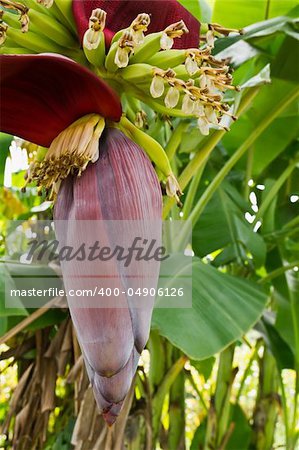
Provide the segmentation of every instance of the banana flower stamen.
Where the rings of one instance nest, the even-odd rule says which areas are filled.
[[[54,0],[37,0],[37,4],[38,3],[42,5],[47,8],[51,8],[54,2]]]
[[[143,43],[144,39],[144,32],[146,32],[150,23],[150,18],[149,14],[143,13],[141,13],[136,17],[132,23],[131,22],[130,28],[133,34],[135,42],[138,45]]]
[[[6,37],[6,32],[8,28],[8,27],[5,23],[1,22],[0,25],[0,45],[1,45],[5,42],[7,35]]]
[[[54,185],[54,192],[57,191],[56,183],[66,178],[70,174],[76,175],[80,176],[87,166],[89,162],[96,162],[99,156],[99,140],[103,131],[105,126],[105,122],[103,118],[96,114],[90,114],[78,120],[63,131],[54,139],[42,161],[38,161],[32,164],[28,173],[27,182],[36,181],[38,185],[42,186],[47,189],[52,189]]]
[[[129,30],[126,30],[123,34],[119,41],[118,46],[118,48],[115,55],[115,59],[114,61],[117,67],[122,68],[127,67],[129,60],[131,54],[134,53],[135,42],[134,41],[134,37],[133,33]]]
[[[86,32],[84,36],[83,43],[84,47],[90,50],[97,49],[101,43],[102,35],[102,31],[104,30],[106,21],[106,12],[98,8],[93,10],[89,20],[89,28]]]
[[[179,38],[185,34],[190,32],[189,31],[185,24],[183,20],[180,21],[175,23],[167,27],[164,31],[161,37],[160,43],[162,51],[163,50],[167,50],[171,49],[174,43],[174,38]]]
[[[9,0],[0,0],[0,5],[6,9],[16,11],[20,16],[19,20],[20,20],[21,25],[21,29],[23,33],[28,32],[29,24],[29,19],[28,14],[29,8],[28,8],[24,5],[22,3],[16,2]]]

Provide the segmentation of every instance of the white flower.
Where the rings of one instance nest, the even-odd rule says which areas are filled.
[[[202,116],[198,117],[198,127],[201,133],[205,136],[209,135],[209,124],[205,116]]]
[[[192,76],[193,75],[199,70],[197,63],[193,57],[189,55],[186,59],[185,63],[185,67],[188,74]]]
[[[195,106],[195,103],[188,94],[186,94],[183,99],[182,104],[182,111],[186,114],[192,114],[194,110]]]
[[[164,92],[164,81],[162,77],[154,75],[150,88],[150,92],[153,98],[158,98],[162,96]]]
[[[160,40],[160,46],[162,50],[170,50],[172,47],[174,43],[174,39],[171,37],[170,37],[165,33],[163,33]]]
[[[129,62],[129,53],[127,49],[119,47],[116,52],[114,61],[116,65],[120,68],[122,68],[127,67],[127,66]]]
[[[83,45],[86,49],[90,50],[97,49],[101,41],[102,36],[101,33],[101,32],[93,30],[94,29],[90,28],[85,32],[83,40]]]
[[[212,106],[206,106],[205,109],[205,115],[208,121],[213,124],[218,125],[218,121],[216,113]]]
[[[165,104],[167,108],[173,108],[177,105],[179,100],[180,94],[179,90],[175,87],[170,87],[165,97]]]
[[[214,48],[214,40],[215,40],[213,31],[212,30],[208,30],[206,34],[206,40],[207,44],[210,48]]]

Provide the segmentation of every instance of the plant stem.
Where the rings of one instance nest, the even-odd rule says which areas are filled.
[[[198,387],[193,377],[191,372],[187,370],[186,372],[186,376],[190,382],[190,383],[197,394],[198,395],[204,409],[207,414],[208,412],[208,407],[199,388]]]
[[[184,219],[187,219],[189,215],[192,208],[197,191],[202,175],[205,166],[204,163],[193,178],[190,184],[184,205],[183,210]]]
[[[288,228],[292,228],[297,225],[299,225],[299,216],[297,216],[295,217],[284,225],[283,228],[284,229]]]
[[[280,387],[281,393],[281,397],[283,414],[285,430],[285,437],[286,441],[285,442],[286,448],[289,448],[290,439],[289,430],[289,425],[288,408],[285,390],[284,384],[283,382],[281,370],[278,370],[278,376]]]
[[[165,375],[162,382],[159,386],[157,391],[153,398],[153,435],[154,443],[157,438],[160,426],[160,421],[162,410],[164,400],[166,395],[169,391],[173,383],[183,368],[188,358],[184,355],[177,360]]]
[[[250,187],[248,183],[250,182],[248,181],[252,178],[252,174],[253,160],[254,150],[253,146],[251,146],[248,152],[247,158],[246,173],[245,179],[244,194],[245,199],[248,200],[249,196]]]
[[[257,341],[255,346],[251,352],[250,358],[247,365],[242,378],[238,391],[236,395],[235,404],[239,403],[239,400],[248,375],[250,375],[249,374],[252,364],[256,357],[258,350],[260,346],[260,341]]]
[[[171,135],[171,136],[165,148],[165,151],[170,161],[172,160],[181,142],[182,135],[188,125],[188,123],[184,122],[180,122],[179,124]]]
[[[296,261],[292,263],[278,268],[268,274],[263,278],[258,281],[258,284],[263,284],[283,274],[288,271],[293,269],[295,267],[299,266],[299,261]]]
[[[55,297],[43,306],[35,311],[19,323],[14,327],[9,330],[6,334],[1,337],[0,338],[0,345],[4,343],[8,340],[15,336],[17,334],[22,331],[29,325],[41,316],[47,312],[50,308],[54,307],[58,307],[59,303],[62,299],[62,297]]]
[[[181,371],[174,382],[170,390],[169,397],[169,419],[168,442],[168,450],[185,450],[185,376],[184,371]],[[177,354],[178,350],[173,353]]]
[[[217,418],[217,445],[219,446],[224,438],[229,427],[230,405],[230,401],[231,391],[233,383],[237,370],[233,370],[233,362],[235,345],[233,344],[230,346],[221,353],[218,371],[216,388],[215,393],[215,406]]]
[[[207,421],[207,428],[205,440],[204,450],[217,449],[226,442],[226,436],[229,429],[229,425],[231,404],[230,401],[232,385],[238,369],[233,369],[233,362],[235,345],[233,344],[220,353],[215,393],[211,400],[210,409]]]
[[[274,434],[278,412],[279,403],[277,390],[279,383],[277,366],[274,358],[266,346],[264,348],[264,352],[263,356],[260,360],[259,391],[257,398],[255,411],[253,419],[253,430],[251,448],[258,450],[271,450],[273,447]]]

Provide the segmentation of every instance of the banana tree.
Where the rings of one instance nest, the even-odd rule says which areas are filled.
[[[132,448],[185,448],[186,418],[178,412],[185,404],[186,388],[190,384],[205,410],[190,448],[241,448],[271,448],[279,407],[279,393],[285,391],[277,355],[273,354],[273,336],[287,341],[289,354],[298,350],[295,338],[282,335],[283,313],[289,311],[296,337],[296,294],[286,294],[284,302],[291,302],[290,310],[271,297],[274,281],[298,263],[280,244],[276,244],[275,219],[267,214],[276,211],[274,203],[286,182],[292,187],[298,160],[295,150],[289,149],[289,163],[272,184],[266,180],[271,162],[279,159],[286,146],[277,137],[270,152],[260,152],[270,135],[283,126],[284,117],[292,117],[298,92],[292,70],[282,72],[280,65],[281,52],[295,33],[295,13],[240,30],[237,25],[230,29],[215,23],[201,24],[174,0],[166,1],[162,12],[158,2],[97,2],[72,1],[36,2],[32,0],[19,3],[1,0],[3,14],[1,26],[2,54],[2,130],[34,143],[36,153],[26,177],[22,195],[37,191],[54,201],[54,218],[57,224],[61,220],[142,220],[146,222],[163,217],[181,221],[180,231],[168,238],[173,255],[169,262],[173,280],[159,278],[159,289],[170,289],[190,268],[193,276],[192,285],[183,285],[193,301],[192,308],[171,309],[155,308],[151,319],[151,307],[137,312],[127,304],[124,310],[77,308],[68,300],[81,351],[71,323],[63,309],[55,319],[51,310],[38,310],[10,329],[8,322],[2,340],[17,348],[21,357],[34,349],[35,364],[21,366],[19,384],[3,427],[3,433],[9,435],[12,417],[16,416],[13,441],[16,448],[21,448],[31,428],[30,448],[46,448],[47,430],[55,404],[56,376],[67,377],[68,384],[62,389],[65,402],[59,411],[62,426],[55,420],[56,436],[48,438],[48,448],[66,448],[71,437],[75,448],[123,448],[124,440]],[[256,328],[265,340],[254,345],[247,372],[259,357],[260,374],[268,374],[269,382],[261,383],[251,428],[237,400],[234,406],[234,386],[237,370],[234,364],[235,346],[258,321]],[[213,356],[221,350],[214,392],[205,400],[197,378],[207,363],[212,378]],[[296,406],[290,420],[286,399],[283,406],[286,440],[291,449],[296,446]],[[278,319],[274,326],[261,317],[267,303]],[[153,329],[148,344],[150,358],[137,363],[148,337],[150,322]],[[24,271],[23,266],[5,261],[5,274]],[[193,249],[194,257],[176,258],[175,252],[181,247]],[[287,135],[291,144],[299,125],[292,118]],[[260,204],[254,188],[259,183],[267,188]],[[82,363],[81,350],[97,403],[96,408]],[[29,338],[24,345],[14,339],[24,328]],[[298,232],[291,218],[283,236]],[[124,274],[114,267],[116,287],[121,285]],[[75,241],[82,230],[76,226],[68,231]],[[256,212],[252,226],[243,216],[250,211]],[[280,251],[276,266],[272,268],[271,252]],[[74,386],[75,401],[67,399],[70,386]],[[193,236],[190,240],[186,218],[192,222]],[[41,418],[29,414],[36,403]],[[269,417],[267,423],[260,424],[261,410]],[[111,429],[105,426],[99,413],[109,425],[117,421]],[[229,65],[234,65],[234,84]],[[62,265],[64,280],[67,285],[66,270]],[[20,308],[14,314],[28,314]],[[75,427],[71,415],[77,416]],[[264,347],[263,357],[257,352]]]

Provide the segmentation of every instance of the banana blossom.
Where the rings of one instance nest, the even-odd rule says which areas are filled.
[[[150,160],[141,147],[144,138],[133,125],[125,136],[121,127],[122,119],[119,85],[117,93],[95,72],[65,56],[53,53],[27,54],[1,54],[1,130],[39,145],[36,160],[28,171],[28,181],[35,181],[55,198],[54,216],[59,240],[75,247],[79,239],[96,240],[101,234],[109,245],[109,230],[99,224],[100,220],[142,221],[145,229],[152,219],[158,224],[155,234],[158,241],[161,237],[162,196],[159,180]],[[106,422],[111,425],[115,422],[134,377],[140,355],[148,339],[152,309],[151,300],[144,309],[131,307],[130,300],[123,295],[123,308],[79,306],[72,298],[68,298],[70,310],[98,406]],[[107,12],[107,27],[105,31],[105,39],[108,46],[118,30],[128,26],[139,13],[151,14],[150,32],[156,32],[170,23],[183,19],[192,32],[183,36],[178,42],[179,47],[198,46],[199,23],[175,0],[164,1],[162,9],[159,2],[145,1],[94,1],[74,0],[72,6],[80,43],[83,38],[94,10],[101,8]],[[110,268],[112,278],[109,282],[111,288],[118,287],[123,291],[125,275],[122,268],[112,264]],[[79,277],[86,272],[90,276],[98,272],[97,261],[85,268],[75,262],[70,271]],[[141,263],[133,267],[141,283],[148,278],[147,267]],[[6,1],[4,6],[19,11],[21,3]],[[157,264],[152,272],[153,285],[157,284],[159,268]],[[88,231],[83,225],[85,220],[95,221],[95,227]],[[62,266],[65,284],[69,283],[69,268]],[[28,29],[27,9],[22,12],[24,28]],[[1,32],[3,37],[8,27],[3,21]],[[67,223],[67,230],[59,226],[61,220]],[[94,282],[85,282],[85,287],[89,287]],[[19,33],[16,46],[23,36]],[[12,40],[7,30],[8,44]],[[42,7],[38,3],[37,12]]]

